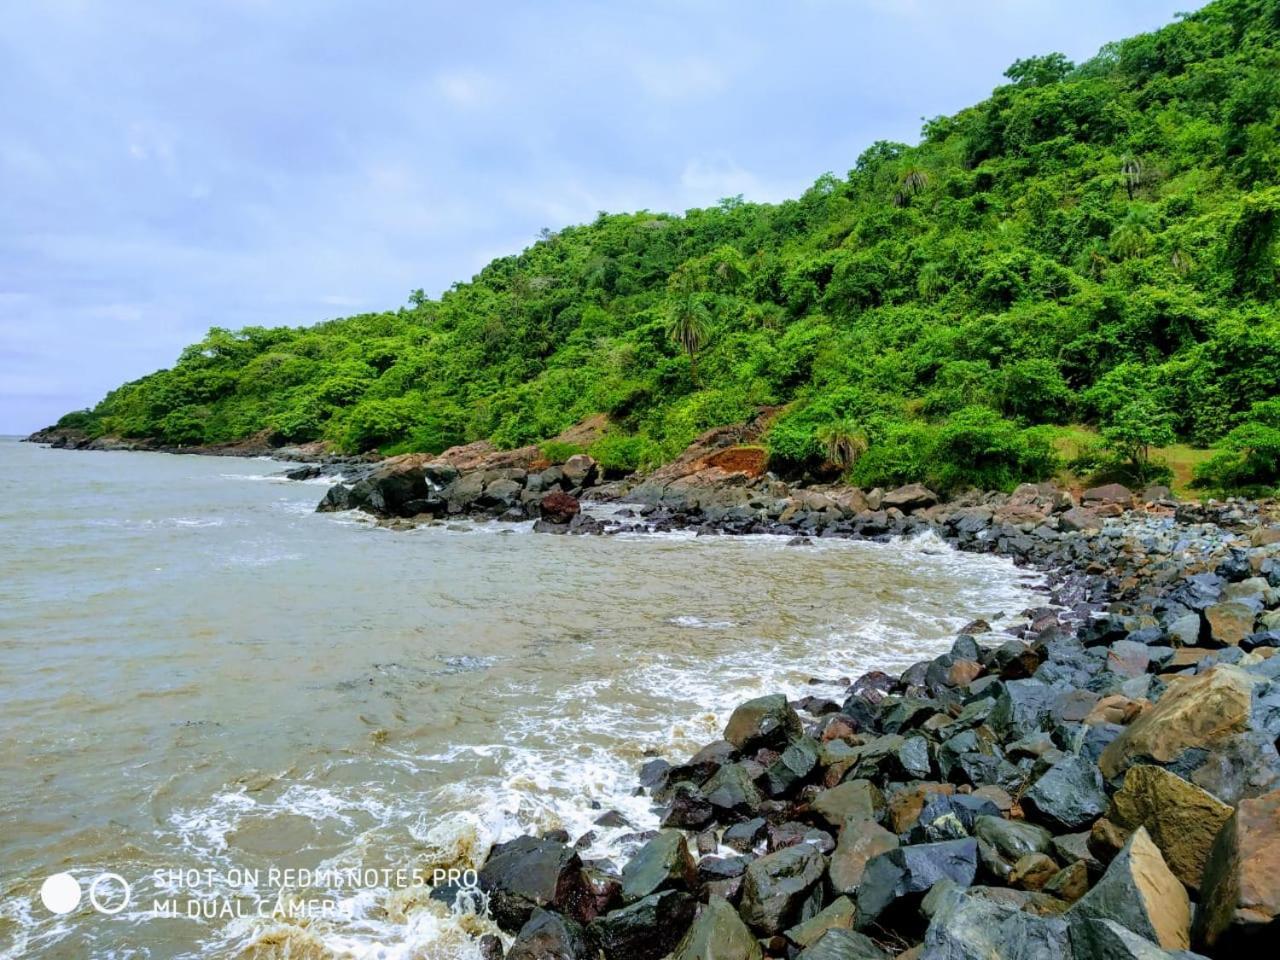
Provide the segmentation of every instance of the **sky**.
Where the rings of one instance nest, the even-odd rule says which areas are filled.
[[[0,24],[0,434],[26,433],[98,401],[111,387],[165,366],[211,326],[296,325],[402,305],[415,287],[436,295],[495,257],[521,251],[541,230],[591,220],[599,210],[681,211],[736,195],[763,202],[795,197],[826,170],[844,176],[864,148],[880,138],[916,143],[922,119],[956,111],[987,96],[1014,59],[1056,51],[1085,60],[1105,42],[1159,27],[1196,0],[681,0],[473,3],[295,0],[41,0],[8,4]]]

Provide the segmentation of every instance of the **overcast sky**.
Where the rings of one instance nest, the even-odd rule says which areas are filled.
[[[113,386],[168,364],[210,326],[301,324],[402,304],[417,286],[435,295],[497,255],[520,251],[543,228],[590,220],[598,210],[682,210],[738,194],[764,202],[795,196],[825,170],[844,175],[863,148],[879,138],[916,142],[922,118],[955,111],[986,96],[1013,59],[1058,50],[1079,61],[1109,41],[1160,26],[1196,0],[929,0],[442,3],[298,0],[222,0],[208,3],[125,0],[16,0],[0,19],[0,433],[24,433],[98,400]]]

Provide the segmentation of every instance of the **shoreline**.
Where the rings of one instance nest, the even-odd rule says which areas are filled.
[[[1076,497],[1049,484],[1023,485],[1011,494],[969,494],[946,503],[918,484],[887,492],[789,486],[765,474],[723,470],[695,457],[682,472],[607,481],[587,456],[544,467],[532,454],[473,450],[447,458],[412,456],[346,465],[318,509],[362,509],[393,530],[465,516],[534,521],[535,531],[573,535],[687,529],[710,535],[782,534],[796,544],[831,537],[881,541],[931,531],[957,550],[997,554],[1045,573],[1050,604],[1031,610],[1013,639],[988,647],[986,623],[969,624],[946,653],[893,676],[875,670],[850,681],[844,701],[765,696],[737,707],[723,735],[681,765],[651,760],[638,775],[663,824],[621,868],[583,860],[568,835],[523,836],[494,847],[478,878],[514,960],[544,956],[551,947],[567,957],[707,958],[790,958],[1155,957],[1195,948],[1214,958],[1271,941],[1280,922],[1280,883],[1249,871],[1280,856],[1280,624],[1280,529],[1273,502],[1235,500],[1197,505],[1105,486]],[[603,521],[582,512],[581,501],[639,501]],[[486,958],[504,955],[497,938],[479,943]],[[326,473],[315,464],[285,473],[308,479]],[[1262,882],[1262,905],[1241,898]]]

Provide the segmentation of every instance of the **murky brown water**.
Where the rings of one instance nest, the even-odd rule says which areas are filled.
[[[350,516],[313,514],[325,485],[271,480],[281,465],[253,460],[53,451],[2,440],[0,461],[0,957],[158,958],[206,956],[410,958],[464,956],[465,932],[485,925],[424,901],[413,872],[473,864],[492,841],[534,826],[585,834],[602,809],[620,809],[638,830],[657,823],[645,800],[631,796],[635,767],[649,750],[677,759],[715,735],[735,702],[760,692],[810,690],[806,681],[910,664],[940,651],[963,622],[1039,603],[1035,578],[998,559],[960,555],[930,539],[884,546],[830,541],[790,548],[780,538],[568,538],[533,535],[524,525],[464,524],[391,534]],[[55,916],[39,897],[46,876],[66,871],[86,892],[76,910]],[[131,902],[114,916],[93,909],[87,889],[103,873],[116,873],[131,885]],[[598,829],[592,855],[620,856],[626,829]],[[107,878],[97,888],[105,909],[121,905],[119,883]],[[326,869],[324,877],[272,875],[270,869]],[[269,916],[282,903],[298,917]]]

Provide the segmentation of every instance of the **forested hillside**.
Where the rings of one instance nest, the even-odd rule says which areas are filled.
[[[925,124],[918,146],[877,141],[844,176],[823,175],[800,198],[771,206],[733,199],[679,216],[652,213],[600,214],[594,222],[553,232],[432,301],[417,291],[404,308],[297,328],[214,329],[168,369],[116,389],[91,411],[67,415],[62,426],[178,444],[221,443],[269,431],[283,443],[327,439],[343,450],[432,451],[483,437],[507,447],[546,439],[589,414],[608,413],[611,429],[590,451],[616,472],[674,457],[698,432],[781,406],[765,439],[774,469],[791,474],[847,473],[860,484],[1004,487],[1057,470],[1053,425],[1092,423],[1107,447],[1086,451],[1077,468],[1158,476],[1147,451],[1178,440],[1222,450],[1202,471],[1209,488],[1274,488],[1280,468],[1280,321],[1277,234],[1280,229],[1280,0],[1219,0],[1160,31],[1115,43],[1078,66],[1056,53],[1017,61],[987,101]]]

